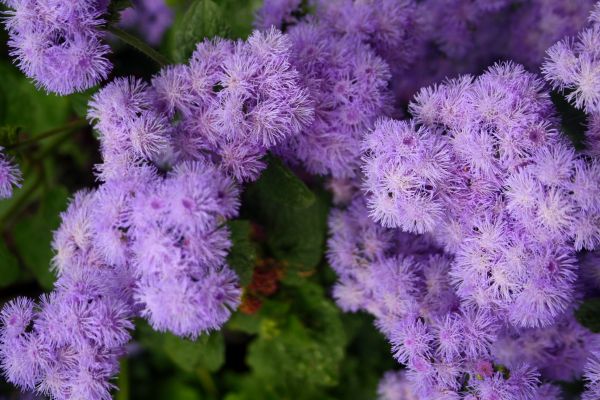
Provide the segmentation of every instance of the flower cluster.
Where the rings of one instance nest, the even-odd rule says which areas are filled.
[[[493,399],[544,399],[546,394],[558,393],[555,387],[545,385],[539,386],[540,374],[535,368],[539,368],[545,375],[549,371],[544,377],[558,379],[570,374],[582,374],[582,364],[593,345],[581,343],[596,337],[571,319],[564,324],[555,326],[554,337],[548,332],[543,340],[532,330],[514,328],[509,335],[502,322],[494,312],[461,303],[451,279],[452,257],[442,252],[427,235],[415,235],[383,227],[370,220],[364,198],[357,196],[346,210],[335,209],[329,221],[331,236],[328,247],[328,260],[338,274],[338,281],[332,293],[340,307],[347,311],[366,311],[376,316],[376,324],[391,342],[394,357],[409,368],[406,372],[386,374],[380,385],[379,394],[381,399]],[[535,349],[542,349],[538,359],[519,359],[523,347],[529,348],[533,357]],[[565,350],[557,354],[554,344]],[[568,360],[569,364],[549,364]],[[532,362],[528,365],[523,364],[523,360]]]
[[[152,79],[152,86],[158,110],[168,118],[177,120],[173,134],[173,154],[180,159],[196,159],[207,156],[215,159],[223,169],[240,181],[255,180],[266,166],[263,158],[269,150],[282,143],[295,137],[312,122],[314,111],[312,102],[306,90],[301,85],[300,73],[291,65],[291,51],[292,41],[275,29],[253,33],[246,42],[217,39],[199,43],[188,64],[168,66]]]
[[[42,87],[49,91],[64,95],[89,88],[106,78],[112,67],[107,58],[110,48],[102,41],[104,33],[101,28],[105,22],[102,16],[106,13],[109,2],[96,0],[67,2],[52,0],[5,0],[5,4],[13,10],[6,12],[5,24],[10,36],[9,45],[11,54],[17,61],[19,67],[28,77],[32,78],[38,87]]]
[[[600,113],[600,43],[598,39],[600,35],[600,18],[598,18],[598,10],[600,6],[596,6],[595,12],[591,15],[589,28],[581,32],[576,40],[568,38],[558,42],[548,50],[548,58],[544,64],[543,72],[547,80],[551,82],[554,88],[563,91],[567,91],[566,97],[575,107],[580,108],[589,113]]]
[[[12,196],[13,188],[16,187],[20,187],[21,175],[20,171],[7,157],[2,151],[4,149],[0,147],[0,199],[8,198]]]
[[[354,37],[336,34],[328,29],[325,23],[311,20],[294,26],[287,31],[292,45],[291,61],[300,73],[302,85],[307,88],[315,104],[315,112],[314,121],[303,129],[301,133],[287,140],[277,151],[290,163],[301,162],[308,171],[315,174],[331,175],[340,179],[354,176],[359,167],[360,155],[360,141],[364,131],[370,127],[378,116],[388,114],[391,110],[392,99],[387,87],[390,74],[387,64],[373,52],[371,48]]]
[[[371,215],[383,225],[414,233],[431,233],[448,252],[455,254],[451,275],[464,302],[500,313],[516,326],[537,327],[550,325],[572,300],[576,261],[573,253],[584,248],[592,251],[600,242],[600,230],[596,222],[600,217],[599,191],[600,171],[598,161],[577,155],[570,144],[557,133],[549,96],[538,79],[518,66],[509,63],[496,65],[476,79],[466,76],[419,92],[410,106],[413,121],[381,120],[365,140],[365,185]]]
[[[268,150],[285,140],[295,136],[313,120],[313,107],[306,91],[300,86],[298,72],[289,63],[290,41],[278,31],[256,32],[246,42],[221,40],[200,42],[188,65],[176,65],[165,67],[152,80],[151,85],[133,78],[120,78],[107,85],[91,102],[88,115],[99,131],[104,162],[99,168],[101,179],[122,175],[122,171],[141,161],[174,164],[188,160],[193,161],[212,160],[226,172],[240,181],[255,180],[266,166],[264,158]]]
[[[137,0],[132,2],[133,6],[122,11],[120,17],[119,25],[125,28],[132,29],[136,29],[148,43],[154,46],[159,45],[165,32],[173,22],[173,12],[170,7],[166,4],[164,0]]]
[[[33,390],[55,399],[83,398],[88,399],[110,399],[111,384],[109,380],[118,370],[118,358],[125,353],[124,345],[129,341],[134,311],[132,277],[129,269],[105,263],[94,247],[94,238],[90,220],[93,210],[94,192],[83,191],[77,194],[66,212],[62,213],[62,225],[55,235],[54,247],[57,251],[55,266],[58,277],[54,291],[48,295],[43,295],[38,305],[29,299],[18,298],[5,305],[1,312],[2,328],[0,332],[0,361],[7,380],[27,390]]]

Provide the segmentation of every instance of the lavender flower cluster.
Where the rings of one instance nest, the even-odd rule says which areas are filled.
[[[18,299],[5,307],[0,342],[0,359],[8,380],[24,389],[34,389],[55,399],[79,398],[110,399],[110,379],[117,372],[118,361],[130,336],[133,316],[146,317],[154,329],[194,339],[202,333],[220,328],[240,303],[241,292],[237,274],[224,262],[231,244],[225,222],[238,214],[240,192],[236,181],[255,179],[265,166],[262,158],[271,147],[295,135],[313,120],[312,102],[299,83],[298,73],[289,62],[290,41],[277,30],[253,34],[245,43],[222,40],[206,41],[199,44],[188,65],[168,66],[153,78],[151,86],[136,78],[117,78],[95,94],[89,104],[88,116],[99,134],[103,163],[97,166],[97,175],[101,183],[97,189],[78,193],[64,214],[53,243],[58,280],[54,291],[36,306],[30,300]]]
[[[172,24],[174,17],[174,13],[164,0],[138,0],[132,1],[133,6],[122,11],[120,17],[119,25],[127,29],[136,29],[146,41],[151,45],[156,46],[160,44],[165,32]]]
[[[542,49],[583,25],[592,1],[582,1],[580,8],[549,0],[464,0],[354,0],[313,1],[314,15],[306,15],[306,1],[268,0],[257,16],[257,30],[247,41],[218,39],[201,41],[187,64],[166,66],[147,83],[134,78],[117,78],[92,97],[88,115],[99,134],[103,163],[97,166],[98,188],[76,194],[54,236],[56,288],[37,304],[21,297],[6,305],[1,313],[0,362],[9,382],[54,398],[107,399],[136,316],[145,317],[155,329],[191,338],[221,327],[241,301],[238,277],[224,261],[231,245],[225,222],[239,213],[241,183],[258,179],[269,151],[308,172],[335,178],[328,183],[338,207],[331,212],[327,259],[339,277],[332,294],[342,310],[369,312],[392,345],[393,356],[408,369],[386,374],[379,387],[381,399],[552,400],[562,395],[552,381],[586,378],[585,400],[600,398],[600,340],[575,320],[573,312],[583,298],[600,290],[600,63],[600,6],[596,6],[588,26],[577,39],[566,39],[551,47],[541,72],[574,105],[589,114],[587,149],[579,153],[560,131],[560,122],[545,82],[513,61],[495,64],[479,76],[463,75],[419,90],[408,105],[409,120],[400,106],[413,86],[479,67],[495,56],[514,56],[533,68],[540,67]],[[24,71],[48,89],[62,93],[83,89],[104,78],[110,69],[99,29],[107,4],[56,6],[36,0],[11,1],[8,23],[13,51]],[[0,158],[0,196],[7,197],[20,176],[5,158]],[[504,24],[514,30],[501,54],[491,54]]]
[[[9,45],[11,54],[24,74],[33,79],[37,86],[62,95],[84,90],[107,78],[112,66],[106,57],[110,51],[109,46],[103,42],[103,32],[101,28],[105,22],[103,18],[108,8],[109,1],[77,1],[69,2],[50,0],[5,0],[5,4],[13,10],[6,12],[5,24],[10,36]]]
[[[4,4],[12,10],[5,12],[5,25],[10,37],[8,44],[10,48],[10,54],[24,74],[33,80],[37,87],[42,87],[47,91],[63,95],[85,90],[106,79],[113,68],[109,60],[110,48],[104,41],[106,35],[105,28],[110,1],[106,0],[63,1],[51,0],[2,0]],[[160,0],[141,1],[122,13],[121,24],[126,27],[137,27],[150,44],[157,45],[172,21],[172,11]]]
[[[20,187],[21,177],[21,173],[17,166],[2,152],[3,148],[0,146],[0,199],[10,198],[12,195],[14,187]]]
[[[598,293],[596,249],[600,243],[600,166],[593,135],[589,135],[587,149],[579,153],[561,132],[546,83],[520,66],[510,62],[493,65],[478,77],[466,75],[420,90],[409,105],[410,120],[379,119],[371,130],[364,135],[362,153],[362,191],[353,191],[338,181],[331,186],[339,199],[354,196],[347,208],[334,209],[330,217],[329,262],[339,276],[333,294],[340,307],[349,312],[366,311],[376,316],[376,325],[391,343],[394,356],[408,370],[388,373],[380,383],[379,394],[381,399],[561,399],[561,389],[549,382],[586,379],[585,400],[599,397],[598,359],[599,337],[580,325],[574,318],[574,310],[585,295]],[[556,63],[557,48],[572,51],[560,59],[581,62],[584,47],[597,51],[595,23],[580,36],[579,43],[561,42],[549,50],[550,61],[543,68],[549,80],[553,80],[552,71],[570,75],[571,86],[554,83],[558,89],[569,89],[568,100],[592,113],[589,97],[581,102],[580,84],[589,84],[588,94],[597,94],[585,68]]]

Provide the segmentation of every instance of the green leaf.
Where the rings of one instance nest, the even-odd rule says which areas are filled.
[[[39,90],[13,66],[5,62],[0,62],[0,106],[0,126],[22,126],[27,133],[34,135],[61,125],[66,121],[69,113],[69,100],[65,97],[47,94]]]
[[[21,127],[7,125],[5,126],[0,126],[0,146],[4,147],[16,144],[18,141],[18,136],[21,130]]]
[[[234,313],[230,319],[227,323],[226,328],[235,331],[239,331],[250,334],[259,334],[261,327],[261,322],[260,318],[256,315],[250,315],[242,313],[238,311],[239,312]]]
[[[187,62],[194,50],[197,43],[207,38],[212,38],[216,36],[226,36],[228,31],[225,15],[221,7],[212,0],[195,0],[183,16],[176,19],[172,27],[170,50],[173,60],[180,63]]]
[[[600,298],[591,298],[584,301],[576,311],[575,315],[580,324],[587,328],[591,331],[595,333],[600,333]]]
[[[225,358],[225,346],[223,337],[220,332],[214,332],[209,335],[207,334],[201,336],[195,340],[184,339],[169,333],[164,333],[156,332],[146,324],[140,324],[138,331],[139,331],[141,336],[140,340],[143,345],[153,351],[163,352],[177,367],[186,372],[194,372],[196,369],[201,368],[211,371],[216,371],[223,365]]]
[[[216,332],[209,335],[203,335],[194,341],[177,337],[171,334],[165,334],[165,352],[178,367],[187,372],[191,372],[197,368],[201,367],[211,371],[216,371],[224,364],[224,341],[221,333]]]
[[[249,221],[245,220],[232,220],[227,223],[231,233],[232,246],[228,255],[227,260],[228,264],[237,272],[242,286],[248,285],[251,281],[253,269],[257,255],[256,249],[250,238],[251,230],[251,225]]]
[[[200,400],[203,398],[200,394],[198,390],[194,387],[181,381],[182,380],[173,379],[164,383],[159,386],[158,399],[161,400]]]
[[[20,271],[17,258],[12,254],[6,245],[3,240],[0,240],[0,287],[6,287],[14,283],[19,277]]]
[[[280,260],[288,262],[289,266],[301,270],[308,270],[313,268],[319,263],[323,256],[328,210],[328,204],[324,192],[317,195],[309,190],[302,182],[277,161],[272,161],[259,180],[246,189],[246,203],[249,212],[255,220],[263,224],[268,234],[267,243],[272,254]]]
[[[94,94],[99,90],[98,85],[86,90],[87,91],[79,92],[75,93],[68,96],[71,108],[76,115],[81,118],[86,118],[88,109],[88,105],[89,101]]]
[[[230,30],[229,37],[235,39],[246,39],[252,31],[255,17],[257,10],[263,5],[263,0],[246,0],[241,2],[238,0],[217,0],[218,4],[224,8],[224,15],[228,15],[228,21]]]
[[[276,158],[272,157],[269,161],[269,166],[262,174],[256,185],[260,190],[269,196],[271,201],[277,203],[281,206],[285,207],[300,208],[306,208],[310,206],[315,202],[316,198],[314,194],[290,169],[285,166]]]
[[[297,393],[320,387],[332,386],[337,383],[346,340],[339,309],[326,298],[321,287],[304,279],[287,280],[279,298],[266,301],[260,312],[262,319],[259,337],[249,347],[247,361],[256,377],[267,384],[289,393]]]
[[[53,233],[58,227],[60,223],[60,213],[66,209],[69,195],[67,190],[61,186],[57,186],[52,189],[47,191],[40,200],[40,207],[34,214],[21,219],[14,228],[12,233],[15,244],[15,246],[26,266],[34,275],[42,287],[46,289],[51,289],[55,279],[54,275],[50,269],[51,260],[53,256],[51,244]]]

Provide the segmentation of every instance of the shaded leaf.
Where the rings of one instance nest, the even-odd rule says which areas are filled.
[[[241,286],[245,286],[249,284],[252,277],[253,268],[256,260],[257,254],[256,249],[250,238],[251,230],[251,225],[249,221],[245,220],[232,220],[227,223],[231,233],[232,246],[227,257],[227,262],[237,273],[240,279]]]
[[[584,301],[578,308],[575,313],[576,318],[580,324],[587,328],[591,331],[595,333],[600,333],[600,298],[591,298]]]
[[[139,325],[138,329],[141,335],[140,340],[143,345],[154,352],[164,353],[177,367],[186,372],[192,372],[198,368],[203,368],[210,371],[216,371],[223,365],[225,353],[223,335],[219,332],[214,332],[210,334],[205,334],[194,340],[184,339],[167,332],[163,333],[154,331],[150,326],[144,323]]]
[[[187,61],[195,49],[197,43],[207,38],[212,38],[216,36],[226,36],[228,29],[225,16],[221,7],[212,0],[195,0],[182,17],[177,18],[172,27],[171,44],[170,48],[172,57],[175,62],[183,63]]]
[[[60,185],[44,193],[40,201],[40,206],[35,213],[20,220],[13,230],[13,237],[15,246],[26,266],[34,275],[41,286],[47,289],[51,289],[56,278],[50,269],[51,261],[53,254],[51,244],[53,233],[58,227],[60,223],[60,218],[59,214],[66,209],[69,195],[66,189]]]
[[[6,287],[12,284],[19,278],[20,272],[18,261],[16,257],[10,251],[6,245],[3,240],[0,240],[0,287]]]

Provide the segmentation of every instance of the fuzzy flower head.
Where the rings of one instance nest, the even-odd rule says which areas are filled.
[[[238,192],[232,181],[211,165],[196,163],[183,163],[176,167],[164,182],[144,189],[131,203],[131,249],[134,271],[139,283],[135,295],[142,306],[142,315],[146,316],[154,328],[160,331],[168,330],[180,336],[197,337],[201,332],[219,328],[229,317],[232,309],[237,307],[241,295],[236,274],[223,264],[230,245],[228,230],[222,225],[226,218],[235,216],[239,205],[237,201]]]
[[[159,111],[169,118],[179,119],[173,150],[177,158],[183,159],[200,154],[216,158],[223,169],[240,181],[255,180],[265,167],[264,157],[269,149],[299,134],[313,119],[313,106],[308,94],[301,86],[299,72],[290,64],[291,44],[288,38],[275,29],[253,33],[246,42],[235,42],[218,39],[199,43],[188,65],[168,66],[152,79],[152,85]]]
[[[87,89],[107,78],[112,66],[106,57],[110,51],[109,46],[103,43],[103,34],[99,27],[105,23],[103,15],[107,12],[107,2],[75,2],[63,4],[54,0],[28,0],[26,1],[10,2],[9,6],[15,9],[8,12],[5,24],[9,34],[10,53],[19,67],[28,77],[32,78],[38,87],[43,87],[48,91],[63,95]]]
[[[0,147],[0,199],[3,199],[11,197],[13,192],[14,187],[19,187],[22,185],[20,183],[22,179],[20,170],[2,153],[2,147]]]
[[[283,157],[291,162],[301,163],[309,172],[322,175],[331,175],[336,178],[350,178],[356,175],[360,158],[360,141],[365,130],[369,128],[380,115],[388,113],[391,108],[391,98],[387,88],[390,74],[388,65],[366,45],[355,38],[344,36],[339,37],[328,32],[324,24],[315,22],[305,22],[290,29],[289,36],[292,46],[292,64],[299,70],[303,85],[308,89],[315,103],[315,118],[311,125],[306,127],[301,134],[288,140],[278,151]]]
[[[580,32],[576,38],[569,37],[558,42],[547,50],[547,58],[542,68],[545,77],[552,85],[554,89],[566,92],[566,98],[576,107],[582,109],[588,113],[597,113],[600,109],[600,98],[598,94],[600,86],[600,42],[598,38],[600,34],[600,27],[593,17],[597,14],[597,7],[591,18],[592,23],[587,29]]]
[[[598,243],[597,208],[596,183],[600,176],[596,170],[596,159],[578,156],[572,147],[556,131],[554,112],[547,92],[541,82],[517,64],[496,64],[476,79],[466,76],[421,91],[409,107],[414,119],[408,121],[380,120],[364,139],[363,173],[368,208],[373,219],[385,227],[398,228],[406,232],[431,234],[449,251],[456,255],[451,268],[451,275],[458,294],[467,305],[502,311],[513,324],[530,327],[547,326],[567,308],[573,299],[574,272],[573,252],[582,248],[593,250]]]
[[[173,12],[169,6],[162,0],[140,0],[133,2],[133,7],[125,9],[121,13],[120,26],[127,28],[133,28],[139,31],[148,43],[155,46],[160,44],[165,32],[171,25],[173,21]]]

